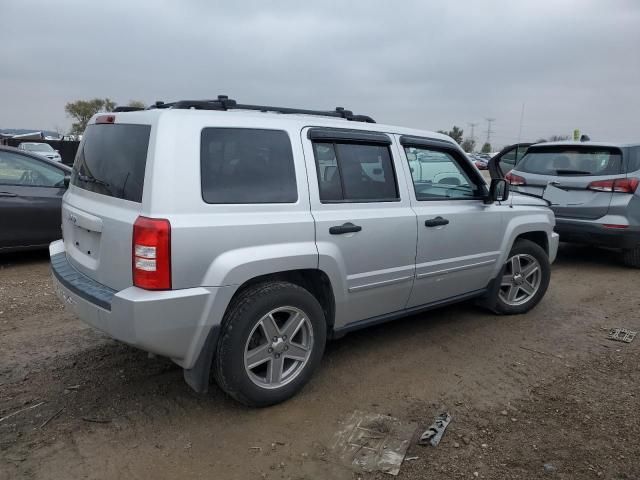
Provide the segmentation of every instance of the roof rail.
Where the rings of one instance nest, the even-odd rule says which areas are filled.
[[[118,107],[114,108],[113,112],[124,112],[139,111],[144,110],[146,109],[142,107],[122,106],[116,106]]]
[[[248,110],[264,112],[273,112],[285,114],[303,114],[342,118],[347,120],[370,123],[375,123],[375,120],[368,116],[364,115],[357,115],[352,112],[341,107],[336,107],[335,111],[327,111],[300,109],[294,108],[243,104],[239,104],[234,100],[225,95],[220,95],[214,100],[182,100],[175,102],[167,103],[160,101],[155,102],[149,109],[163,109],[167,108],[176,109],[187,109],[210,110],[224,111],[231,110]],[[120,110],[116,109],[115,111],[131,111],[129,110]],[[130,107],[117,107],[120,108],[132,108]]]

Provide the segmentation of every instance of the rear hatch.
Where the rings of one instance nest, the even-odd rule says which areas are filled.
[[[613,147],[608,147],[585,145],[554,145],[552,146],[532,146],[514,170],[510,173],[511,182],[516,185],[515,190],[541,196],[547,184],[551,182],[568,193],[566,204],[551,206],[555,214],[558,218],[597,219],[607,214],[614,193],[598,186],[620,178],[624,173],[621,150]]]
[[[67,256],[74,267],[94,280],[115,290],[121,290],[132,285],[132,236],[133,226],[142,208],[142,197],[151,129],[150,125],[120,123],[114,122],[114,115],[97,118],[107,118],[105,122],[88,125],[75,158],[69,191],[64,196],[62,210],[62,229]]]

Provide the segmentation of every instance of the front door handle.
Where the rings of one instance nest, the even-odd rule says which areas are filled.
[[[425,226],[428,227],[432,227],[443,226],[449,224],[449,220],[444,218],[440,216],[425,221]]]
[[[18,195],[14,193],[8,192],[0,192],[0,197],[17,197]]]
[[[329,233],[333,235],[337,235],[341,234],[358,232],[362,230],[362,227],[354,224],[350,222],[344,224],[339,226],[333,226],[329,228]]]

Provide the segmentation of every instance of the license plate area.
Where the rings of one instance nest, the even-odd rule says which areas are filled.
[[[97,261],[99,258],[99,250],[101,233],[89,230],[85,228],[76,225],[72,225],[71,229],[70,242],[74,250],[83,255]]]

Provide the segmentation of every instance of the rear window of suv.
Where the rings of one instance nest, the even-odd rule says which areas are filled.
[[[75,159],[71,180],[71,184],[83,189],[112,197],[138,202],[142,202],[142,197],[150,133],[151,127],[147,125],[121,124],[95,124],[87,127]]]
[[[578,176],[582,175],[589,176],[615,175],[623,172],[621,151],[615,148],[579,146],[551,146],[549,147],[530,147],[527,153],[517,165],[516,170],[527,173],[558,176]]]
[[[287,203],[295,203],[298,199],[293,156],[290,139],[286,132],[278,130],[235,128],[212,128],[203,129],[201,135],[201,184],[203,200],[207,203],[216,204]]]

